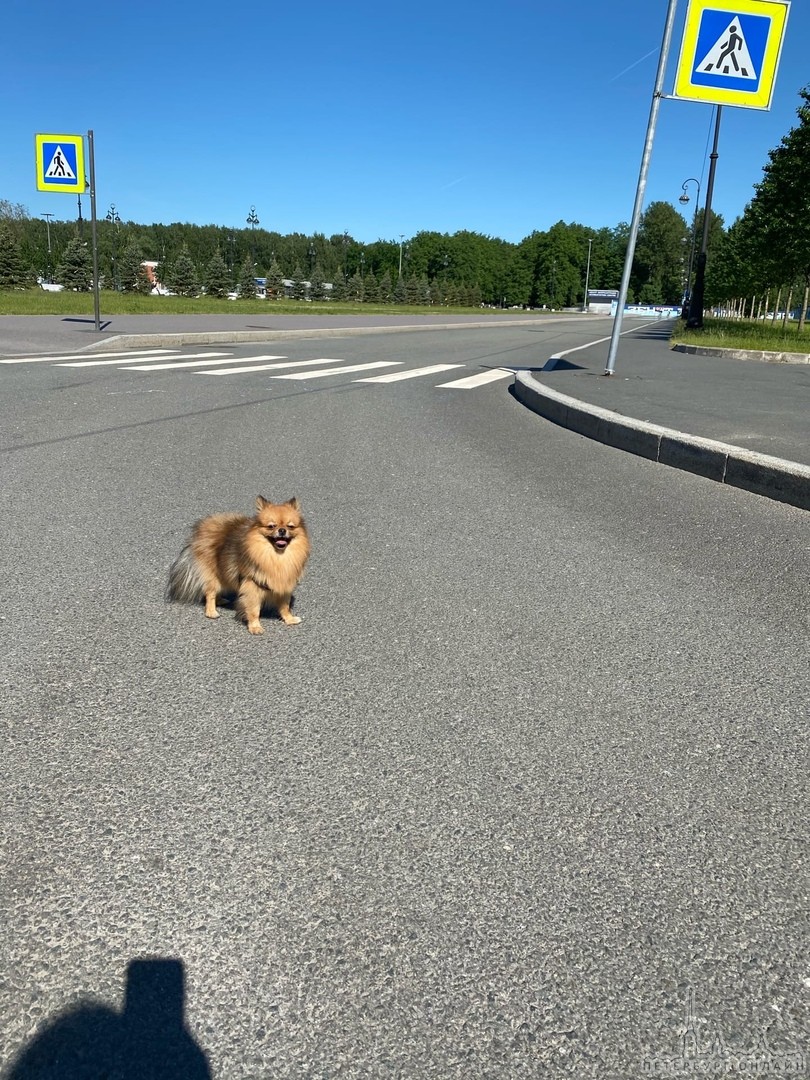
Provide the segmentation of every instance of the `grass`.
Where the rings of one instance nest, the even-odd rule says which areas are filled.
[[[728,348],[759,351],[789,352],[810,354],[810,330],[806,327],[800,336],[797,322],[790,322],[783,328],[781,321],[773,322],[726,319],[718,318],[706,318],[703,329],[687,329],[684,322],[680,322],[671,336],[672,343],[719,348]]]
[[[471,307],[444,307],[392,305],[332,301],[323,303],[288,300],[244,300],[229,301],[204,297],[194,298],[147,296],[101,290],[99,309],[103,316],[122,315],[251,314],[338,315],[400,315],[473,314],[496,318],[515,314],[509,311]],[[51,292],[36,288],[24,291],[0,291],[0,315],[94,315],[93,293]]]

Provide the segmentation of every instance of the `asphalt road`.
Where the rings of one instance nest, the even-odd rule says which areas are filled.
[[[500,366],[536,363],[540,332],[563,334],[555,349],[574,341],[575,329],[500,328],[252,346],[252,353],[392,366],[305,380],[274,378],[289,368],[203,377],[201,368],[125,372],[119,364],[74,368],[45,363],[0,367],[0,477],[3,783],[0,1057],[7,1077],[139,1075],[156,1046],[173,1076],[237,1078],[626,1078],[766,1055],[807,1065],[807,889],[808,515],[800,510],[616,451],[541,420],[511,397],[508,379],[461,390],[436,385]],[[300,498],[313,534],[313,560],[296,598],[297,628],[269,618],[260,639],[227,614],[211,623],[198,608],[164,605],[165,574],[194,519],[213,510],[249,510],[256,495]],[[441,362],[464,365],[435,375],[381,384],[353,380]]]

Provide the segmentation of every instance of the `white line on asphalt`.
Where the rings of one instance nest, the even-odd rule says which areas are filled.
[[[514,376],[514,371],[510,369],[500,369],[486,370],[470,376],[457,380],[436,385],[440,388],[471,389],[498,380]]]
[[[322,359],[313,359],[304,361],[289,361],[282,363],[261,364],[256,366],[240,367],[218,368],[215,370],[194,372],[195,374],[208,375],[217,375],[240,374],[246,372],[272,370],[305,366],[323,363]],[[252,360],[258,358],[248,356],[247,360]]]
[[[353,380],[354,382],[377,383],[391,383],[436,373],[465,366],[462,364],[438,364],[435,365],[377,376]]]
[[[178,350],[174,349],[156,349],[131,352],[118,352],[96,353],[92,354],[95,358],[117,356],[121,362],[136,357],[161,356],[177,354]],[[60,361],[74,360],[78,354],[40,356],[21,358],[4,359],[0,360],[0,364],[42,363],[47,362],[56,363]]]
[[[556,353],[548,359],[541,369],[544,372],[548,372],[554,369],[558,361],[571,353],[583,350],[610,340],[610,335],[576,347],[560,351]],[[638,326],[622,332],[620,336],[624,336],[644,327]]]
[[[172,362],[124,367],[122,370],[143,371],[154,371],[167,370],[179,368],[213,366],[221,363],[222,356],[227,354],[210,354],[215,355],[220,359],[192,360],[184,359]],[[285,360],[285,356],[265,355],[260,355],[241,358],[231,358],[232,362],[240,364],[255,361]]]
[[[116,365],[124,369],[129,360],[136,359],[130,355],[122,356],[117,360],[96,360],[56,364],[60,366],[80,368],[94,366]],[[187,354],[186,358],[195,357],[218,357],[220,363],[222,358],[231,356],[229,353],[221,352],[205,352],[196,354]],[[149,368],[144,366],[143,371]]]
[[[315,371],[311,371],[272,376],[272,378],[292,380],[301,379],[308,379],[385,367],[399,366],[401,362],[391,362],[379,361],[370,363],[346,366],[342,368],[320,369]]]

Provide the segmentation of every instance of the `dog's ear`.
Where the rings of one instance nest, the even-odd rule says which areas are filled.
[[[285,505],[287,505],[296,510],[300,509],[299,501],[296,496],[286,501]]]
[[[260,495],[258,495],[256,499],[256,507],[257,513],[263,509],[267,506],[272,505]]]

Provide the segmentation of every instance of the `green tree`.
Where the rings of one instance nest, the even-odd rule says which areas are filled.
[[[255,300],[257,296],[257,289],[255,277],[255,266],[252,258],[248,255],[243,262],[241,267],[238,285],[238,298],[248,300]]]
[[[322,301],[326,297],[325,280],[320,264],[316,262],[311,275],[310,286],[310,298],[315,301]]]
[[[631,278],[631,286],[637,300],[642,303],[679,303],[683,296],[686,274],[687,243],[692,234],[680,213],[670,203],[659,201],[651,203],[641,218]]]
[[[292,295],[295,300],[304,300],[307,295],[307,286],[302,272],[301,264],[297,262],[294,267],[292,277],[293,284],[292,289]]]
[[[119,257],[117,264],[118,287],[124,292],[144,294],[148,294],[152,287],[151,281],[143,264],[143,253],[136,242],[130,241]]]
[[[90,291],[92,287],[92,273],[91,258],[86,244],[75,237],[66,245],[55,274],[56,281],[68,290],[82,292]]]
[[[231,278],[227,265],[218,245],[205,270],[203,284],[207,295],[221,299],[225,298],[231,290]]]
[[[185,244],[171,266],[170,278],[168,284],[172,291],[176,294],[183,297],[196,297],[199,293],[199,281],[196,267]]]
[[[284,290],[283,281],[283,274],[281,268],[273,254],[266,275],[266,295],[267,299],[276,299],[282,295]]]
[[[804,286],[798,332],[804,329],[810,291],[810,145],[810,85],[799,91],[802,102],[797,111],[800,123],[783,137],[778,147],[769,152],[769,163],[765,165],[763,179],[756,187],[756,193],[746,212],[749,223],[752,246],[761,259],[765,253],[777,263],[773,269],[781,284],[800,279]]]
[[[0,290],[23,290],[34,284],[34,276],[31,268],[27,266],[21,254],[19,242],[9,226],[4,221],[0,220]]]

